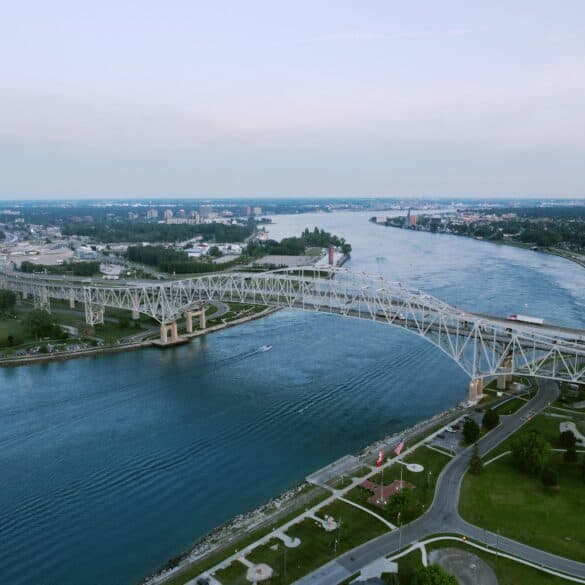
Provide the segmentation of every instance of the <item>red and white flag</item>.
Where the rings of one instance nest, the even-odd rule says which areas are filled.
[[[404,438],[403,436],[400,440],[399,444],[397,446],[394,450],[396,454],[396,455],[400,455],[400,454],[404,447]]]
[[[375,464],[378,467],[382,465],[383,464],[384,454],[384,450],[382,449],[380,449],[378,457]]]

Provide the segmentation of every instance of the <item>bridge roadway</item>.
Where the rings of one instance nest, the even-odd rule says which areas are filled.
[[[467,537],[497,550],[528,561],[540,566],[585,580],[585,564],[549,553],[473,525],[462,519],[458,512],[461,483],[468,468],[473,448],[469,447],[451,460],[443,470],[438,479],[433,504],[423,516],[402,528],[402,534],[397,530],[384,534],[344,554],[301,579],[296,581],[294,585],[337,585],[377,559],[394,554],[411,544],[437,533],[452,533]],[[485,456],[524,424],[530,411],[537,413],[545,409],[558,395],[557,385],[552,380],[539,381],[539,391],[535,397],[512,415],[502,418],[501,424],[477,442],[480,454]]]

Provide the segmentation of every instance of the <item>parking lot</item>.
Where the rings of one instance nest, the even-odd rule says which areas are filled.
[[[466,447],[463,442],[463,436],[462,432],[464,421],[467,417],[472,418],[480,427],[482,421],[483,413],[472,412],[464,417],[461,417],[452,423],[430,440],[429,444],[442,450],[454,454],[456,454]]]

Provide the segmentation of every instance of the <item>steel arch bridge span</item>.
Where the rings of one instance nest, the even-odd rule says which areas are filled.
[[[89,284],[48,277],[33,277],[16,273],[3,273],[1,282],[4,286],[34,297],[39,306],[48,306],[50,297],[84,303],[88,324],[102,323],[104,307],[121,308],[148,315],[161,323],[161,328],[176,322],[177,318],[192,311],[208,300],[229,301],[311,311],[367,320],[402,328],[430,342],[457,363],[480,386],[474,390],[481,394],[481,379],[487,376],[509,377],[515,374],[540,377],[576,383],[585,383],[585,330],[546,325],[535,325],[461,310],[427,294],[375,276],[339,268],[302,267],[258,273],[222,273],[165,282]]]

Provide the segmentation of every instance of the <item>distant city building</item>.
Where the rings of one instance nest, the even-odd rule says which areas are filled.
[[[211,217],[212,212],[213,213],[212,209],[213,209],[211,205],[202,205],[199,210],[200,214],[202,218],[206,218]]]
[[[179,225],[183,224],[190,225],[196,225],[200,223],[198,218],[193,219],[189,218],[168,218],[165,222],[169,225]]]
[[[170,209],[166,209],[164,212],[164,217],[167,221],[168,220],[173,218],[173,211]]]
[[[413,215],[410,216],[410,226],[412,227],[416,227],[417,223],[417,216],[413,214]]]
[[[147,219],[154,219],[158,218],[158,210],[156,209],[149,209],[146,215]]]
[[[177,216],[181,218],[185,218],[186,217],[186,213],[184,209],[180,209],[177,214]]]
[[[128,219],[130,220],[134,220],[138,218],[138,214],[134,212],[128,212]]]
[[[252,211],[253,213],[253,215],[261,215],[262,213],[262,208],[260,207],[253,207]]]

